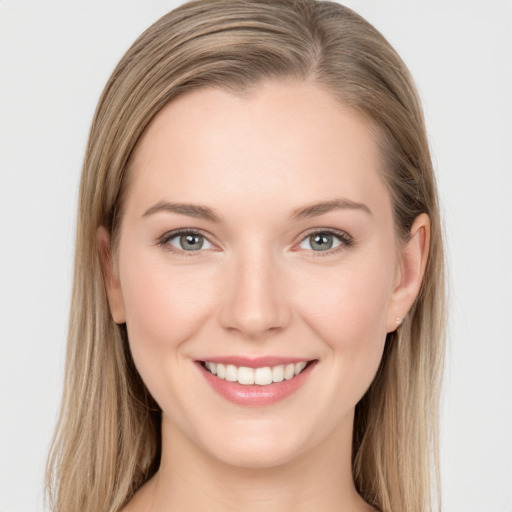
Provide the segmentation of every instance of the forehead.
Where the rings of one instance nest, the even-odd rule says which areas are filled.
[[[232,204],[249,209],[256,206],[301,203],[334,196],[345,196],[354,201],[381,201],[387,190],[380,176],[381,161],[372,126],[361,116],[348,109],[320,87],[305,82],[269,82],[259,86],[247,95],[237,95],[215,88],[203,88],[189,92],[173,100],[156,115],[137,144],[130,166],[132,177],[129,195],[138,208],[144,208],[147,202],[169,199],[203,202],[222,201],[226,207]]]

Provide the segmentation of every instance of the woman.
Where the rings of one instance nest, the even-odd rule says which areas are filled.
[[[186,4],[160,19],[137,40],[117,66],[102,95],[93,121],[82,176],[65,390],[61,416],[49,464],[50,497],[54,511],[279,510],[423,511],[432,508],[431,484],[436,482],[439,383],[443,357],[444,295],[442,242],[436,189],[420,104],[406,67],[382,36],[357,14],[335,3],[309,0],[201,1]]]

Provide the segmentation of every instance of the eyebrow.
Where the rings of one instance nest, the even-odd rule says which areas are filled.
[[[334,210],[359,210],[371,215],[372,215],[371,211],[367,205],[344,198],[340,198],[324,202],[315,203],[296,209],[292,212],[291,219],[296,220],[318,216]]]
[[[371,211],[365,204],[356,202],[345,198],[341,198],[328,201],[315,203],[293,210],[289,220],[299,220],[318,216],[334,210],[359,210],[371,215]],[[216,223],[222,223],[222,217],[213,209],[206,206],[195,204],[160,201],[146,211],[143,215],[144,218],[159,212],[169,212],[204,219]]]
[[[213,209],[205,206],[186,203],[178,203],[165,201],[161,201],[148,209],[143,215],[144,218],[159,212],[167,212],[190,216],[192,217],[205,219],[219,224],[222,220],[221,216],[216,213]]]

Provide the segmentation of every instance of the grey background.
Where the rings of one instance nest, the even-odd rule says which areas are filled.
[[[82,3],[77,0],[1,0],[0,5],[0,512],[38,512],[44,510],[42,499],[43,467],[60,400],[71,280],[77,186],[88,130],[97,99],[114,65],[139,33],[179,2],[156,0],[91,0]],[[508,0],[466,1],[458,0],[355,0],[345,2],[379,28],[397,48],[415,76],[422,96],[443,205],[448,243],[451,294],[450,307],[449,353],[442,416],[442,458],[444,510],[452,512],[508,512],[512,510],[512,176],[512,2]]]

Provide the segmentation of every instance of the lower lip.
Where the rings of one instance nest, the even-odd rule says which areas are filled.
[[[206,380],[212,387],[215,391],[228,400],[238,405],[251,406],[261,406],[270,405],[286,398],[303,386],[317,361],[311,363],[298,375],[291,379],[280,382],[267,385],[243,385],[236,382],[229,381],[216,377],[203,367],[201,363],[197,363],[201,372]]]

